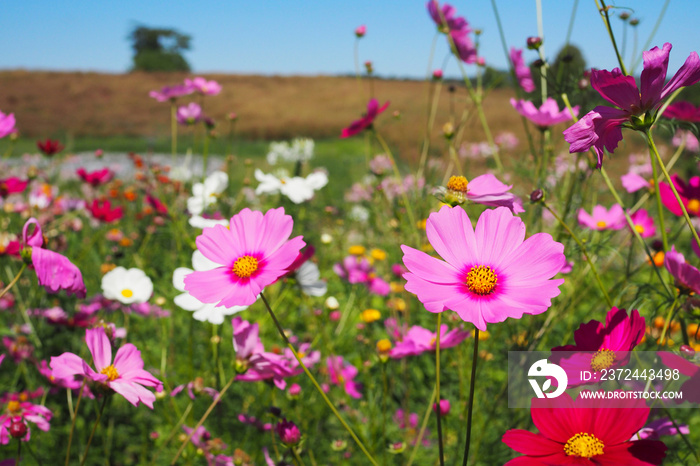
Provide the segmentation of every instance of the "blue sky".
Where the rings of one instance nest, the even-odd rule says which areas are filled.
[[[111,2],[78,0],[69,2],[50,0],[17,0],[4,3],[0,23],[3,45],[0,57],[0,69],[82,70],[119,73],[129,69],[132,52],[126,36],[135,24],[174,28],[193,37],[192,49],[185,55],[195,72],[255,73],[289,75],[341,74],[353,71],[354,28],[365,23],[368,31],[360,45],[360,61],[372,60],[377,73],[384,76],[425,77],[435,27],[426,12],[424,0],[263,0],[242,2],[237,0],[159,1],[122,0]],[[668,41],[674,44],[669,69],[674,72],[700,43],[697,22],[700,12],[700,0],[673,0],[651,46]],[[589,66],[608,69],[616,66],[615,56],[593,0],[580,0],[571,41],[582,49]],[[492,67],[505,68],[506,64],[490,0],[457,0],[452,3],[474,28],[482,28],[481,53]],[[523,47],[528,36],[537,34],[536,0],[497,0],[508,44]],[[546,51],[552,57],[564,43],[574,0],[542,0]],[[609,0],[609,4],[634,7],[633,15],[642,20],[638,28],[640,52],[664,4],[664,0]],[[447,53],[445,39],[440,37],[433,68],[440,66]],[[613,18],[620,41],[622,37],[621,20]],[[458,74],[453,61],[445,70],[448,75]],[[630,30],[627,46],[628,56],[632,51],[632,35]],[[527,61],[535,59],[535,52],[525,52]]]

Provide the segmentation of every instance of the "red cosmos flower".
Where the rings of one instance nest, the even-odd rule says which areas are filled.
[[[692,176],[687,183],[676,174],[671,176],[671,180],[676,188],[689,216],[700,216],[700,176]],[[669,184],[665,182],[659,182],[659,192],[663,203],[674,215],[679,216],[683,215],[681,207],[672,190]]]
[[[691,103],[686,101],[680,101],[672,104],[667,107],[663,114],[664,117],[674,119],[691,122],[700,122],[700,107],[697,107]]]
[[[57,140],[46,139],[45,141],[37,141],[37,146],[42,153],[47,156],[52,156],[60,152],[64,149],[64,146]]]
[[[146,199],[147,203],[154,209],[155,209],[157,213],[164,215],[168,215],[168,209],[166,205],[156,197],[150,194],[146,194]]]
[[[112,209],[110,201],[106,200],[99,201],[95,199],[90,206],[89,209],[94,218],[102,221],[109,222],[117,221],[123,217],[123,211],[121,207],[116,207]]]
[[[615,399],[613,407],[600,407],[602,400],[585,399],[582,394],[574,401],[569,394],[565,393],[555,398],[533,398],[531,405],[531,418],[540,433],[535,433],[519,429],[511,429],[504,434],[502,441],[512,449],[525,455],[512,459],[505,466],[584,465],[616,465],[637,466],[660,465],[664,458],[667,448],[663,442],[656,440],[629,440],[644,426],[650,411],[643,399]]]
[[[340,138],[347,138],[358,134],[372,125],[373,122],[376,117],[387,109],[389,105],[388,101],[380,108],[377,99],[371,99],[368,103],[366,115],[360,119],[352,122],[351,125],[343,129]]]
[[[8,177],[10,178],[0,179],[0,197],[5,198],[10,194],[17,193],[21,192],[25,190],[28,184],[28,180],[23,181],[16,177]]]
[[[87,172],[84,168],[80,167],[76,172],[79,177],[94,187],[104,184],[110,181],[114,177],[114,172],[108,168],[98,170],[91,172]]]

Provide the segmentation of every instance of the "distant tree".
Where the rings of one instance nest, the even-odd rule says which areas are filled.
[[[137,71],[190,71],[190,66],[181,53],[190,48],[191,36],[180,33],[173,29],[153,28],[142,26],[136,26],[129,35],[134,53],[132,70]]]
[[[497,69],[490,66],[486,66],[482,75],[482,82],[484,87],[490,88],[501,88],[507,86],[512,85],[512,78],[509,72]]]
[[[565,92],[571,97],[578,92],[578,85],[586,68],[586,62],[580,49],[574,45],[569,45],[561,48],[553,61],[549,61],[550,66],[547,71],[548,93],[551,95],[559,95]],[[535,60],[530,65],[533,79],[536,87],[536,91],[533,95],[533,100],[536,105],[541,105],[541,93],[540,89],[541,83],[541,61]]]

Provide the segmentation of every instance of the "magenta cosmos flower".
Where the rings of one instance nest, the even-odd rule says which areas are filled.
[[[679,101],[671,104],[667,107],[663,114],[664,117],[674,119],[691,122],[700,122],[700,107],[697,107],[691,103],[686,101]]]
[[[700,80],[700,57],[693,51],[677,73],[665,84],[669,57],[672,45],[666,42],[661,50],[657,47],[643,53],[644,61],[644,69],[641,74],[639,88],[633,76],[624,76],[618,67],[611,71],[603,70],[592,70],[590,78],[591,86],[600,93],[603,98],[619,108],[604,106],[597,106],[577,122],[563,132],[566,141],[571,144],[570,153],[585,152],[593,148],[597,155],[597,169],[602,166],[604,149],[611,153],[615,150],[622,137],[621,130],[623,123],[642,124],[645,128],[652,124],[656,117],[655,113],[666,97],[678,89],[694,84]]]
[[[0,138],[3,138],[15,131],[15,126],[16,122],[14,114],[10,113],[11,114],[6,114],[0,111]]]
[[[689,179],[688,184],[677,175],[673,174],[671,179],[689,216],[700,216],[700,176],[694,176]],[[665,182],[659,182],[659,193],[663,203],[674,215],[681,216],[683,215],[681,207],[672,191],[670,185]]]
[[[412,356],[435,350],[437,337],[437,333],[419,326],[412,326],[400,342],[398,342],[390,351],[388,355],[394,359],[401,359],[408,356]],[[461,329],[454,329],[448,332],[448,325],[442,324],[440,330],[440,349],[444,349],[456,346],[469,336],[469,332]]]
[[[30,440],[30,430],[27,424],[27,421],[34,423],[41,431],[47,431],[51,428],[49,422],[52,417],[52,412],[46,407],[29,402],[26,396],[15,396],[18,394],[12,394],[3,396],[4,411],[0,412],[0,444],[6,445],[10,442],[11,432],[11,427],[13,423],[22,423],[27,433],[21,437],[22,441],[26,442]]]
[[[664,260],[664,264],[666,268],[673,277],[676,284],[679,288],[688,292],[700,293],[700,271],[685,261],[684,255],[676,251],[673,245],[670,250],[665,255]]]
[[[672,369],[678,370],[680,374],[690,377],[679,389],[683,393],[683,397],[676,400],[679,403],[686,401],[693,403],[700,403],[700,366],[699,366],[679,355],[671,353],[667,351],[661,351],[658,354],[663,364]]]
[[[610,230],[619,230],[625,227],[626,222],[623,209],[619,204],[615,204],[608,211],[603,205],[595,205],[592,211],[592,214],[588,214],[583,208],[578,211],[578,221],[580,225],[597,231]]]
[[[403,275],[407,282],[404,289],[415,294],[428,311],[435,313],[453,309],[464,321],[472,322],[479,330],[486,330],[486,323],[503,322],[507,317],[519,318],[526,314],[538,314],[547,310],[553,297],[558,296],[563,279],[551,280],[565,264],[564,247],[546,233],[538,233],[525,240],[525,224],[505,207],[485,211],[480,217],[474,230],[465,211],[460,207],[443,206],[439,212],[430,214],[426,224],[426,233],[431,245],[444,261],[407,246],[401,245],[404,254],[403,261],[410,272]]]
[[[212,228],[205,228],[196,241],[198,249],[206,258],[219,266],[210,270],[193,272],[185,277],[185,290],[203,303],[215,303],[219,306],[229,307],[236,306],[247,306],[253,304],[265,286],[271,284],[287,272],[288,267],[294,262],[305,243],[300,235],[289,240],[293,227],[292,217],[284,214],[284,208],[269,209],[265,214],[245,208],[230,219],[229,228],[217,225]]]
[[[464,17],[456,16],[456,10],[452,5],[445,3],[441,8],[437,0],[430,0],[426,5],[430,16],[438,27],[438,31],[445,34],[449,34],[454,44],[454,51],[459,58],[466,63],[471,64],[477,62],[477,51],[471,39],[470,34],[472,30]]]
[[[639,233],[642,238],[647,238],[652,237],[656,234],[656,230],[653,219],[645,209],[640,209],[630,216],[635,229]]]
[[[516,49],[515,47],[511,47],[510,52],[510,58],[514,68],[514,72],[520,86],[525,92],[529,93],[535,91],[535,86],[530,69],[522,57],[523,51],[522,49]]]
[[[10,178],[0,179],[0,197],[4,198],[11,194],[23,192],[26,188],[28,184],[29,180],[22,180],[16,177],[8,177]]]
[[[220,84],[214,80],[208,81],[202,77],[196,77],[191,80],[189,79],[185,79],[185,86],[190,88],[195,91],[203,95],[216,95],[220,93],[222,88]]]
[[[30,218],[25,224],[23,230],[23,239],[25,246],[21,256],[29,258],[36,273],[39,285],[44,286],[49,293],[57,293],[61,290],[65,290],[68,295],[74,294],[83,299],[86,295],[86,290],[80,270],[69,260],[60,254],[42,247],[44,242],[41,228],[36,218]],[[29,233],[30,224],[35,226],[33,232]]]
[[[196,123],[200,121],[203,115],[200,105],[194,102],[192,102],[185,106],[180,106],[177,110],[176,114],[176,118],[179,123],[183,125],[191,125]]]
[[[629,360],[629,353],[643,340],[645,329],[645,319],[639,315],[638,310],[632,310],[629,317],[625,309],[620,309],[613,307],[607,314],[605,323],[593,320],[581,325],[574,333],[575,345],[569,345],[552,348],[552,361],[561,366],[567,373],[569,387],[587,383],[581,380],[581,371],[591,371],[595,373],[605,369],[623,367]],[[577,353],[570,355],[561,355],[556,352],[564,352]],[[594,375],[593,380],[600,379]]]
[[[104,168],[99,170],[88,172],[84,168],[80,167],[76,172],[79,177],[86,182],[94,187],[104,184],[110,181],[114,177],[114,172],[108,168]]]
[[[96,371],[92,369],[85,361],[75,354],[68,352],[56,357],[51,358],[50,365],[54,376],[60,379],[67,379],[73,377],[84,378],[102,385],[120,394],[130,403],[137,407],[141,402],[152,409],[156,396],[144,387],[155,387],[158,392],[162,391],[163,384],[143,368],[144,364],[139,350],[132,344],[128,343],[119,348],[112,363],[112,349],[110,341],[103,327],[86,330],[86,342],[92,356]]]
[[[501,182],[492,174],[484,174],[470,180],[463,176],[452,176],[448,181],[446,188],[439,189],[444,197],[446,202],[452,205],[462,204],[467,201],[493,207],[503,206],[508,208],[515,214],[521,213],[525,211],[518,196],[509,192],[512,187]]]
[[[366,115],[361,118],[361,119],[353,121],[348,127],[343,129],[340,137],[345,138],[353,136],[370,127],[376,117],[387,109],[389,105],[388,101],[381,107],[379,107],[378,101],[373,98],[368,102]]]
[[[165,86],[159,91],[150,91],[149,96],[155,99],[160,102],[171,101],[175,101],[177,98],[191,94],[194,90],[192,87],[180,84],[182,85],[169,86]]]
[[[571,112],[566,108],[560,111],[556,100],[550,97],[541,105],[539,109],[530,101],[524,100],[517,100],[511,97],[510,102],[516,111],[542,129],[545,129],[556,124],[568,121],[572,119]],[[579,105],[572,108],[574,115],[578,115],[579,109]]]
[[[642,399],[632,400],[614,400],[616,406],[610,408],[600,407],[601,400],[584,399],[581,395],[574,401],[569,394],[565,393],[556,398],[533,398],[531,405],[531,414],[533,422],[540,433],[535,433],[519,429],[511,429],[504,434],[502,441],[512,449],[525,455],[509,461],[505,466],[614,465],[639,466],[660,465],[664,458],[667,448],[663,442],[656,440],[630,440],[635,433],[643,427],[649,415],[650,409]]]
[[[330,380],[332,384],[342,386],[347,394],[353,398],[358,399],[362,398],[362,394],[360,393],[361,385],[353,380],[358,374],[357,368],[348,362],[344,360],[342,356],[331,356],[327,358],[327,367]]]
[[[366,25],[360,25],[362,26],[358,26],[355,30],[355,34],[357,38],[359,38],[364,37],[364,36],[366,33]]]

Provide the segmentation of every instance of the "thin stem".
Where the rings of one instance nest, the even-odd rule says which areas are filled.
[[[17,438],[18,446],[17,450],[16,463],[17,466],[20,465],[21,458],[21,454],[22,444],[23,442],[21,438]]]
[[[435,86],[432,102],[429,112],[428,120],[426,124],[426,132],[423,144],[417,177],[422,178],[426,166],[428,153],[430,145],[430,137],[437,111],[442,86],[442,82],[440,80]]]
[[[415,440],[415,444],[406,466],[411,466],[414,460],[418,450],[421,445],[424,434],[426,430],[432,407],[435,402],[437,393],[436,387],[434,387],[431,397],[424,415],[418,435]]]
[[[441,421],[440,402],[441,401],[440,394],[440,348],[441,326],[441,319],[442,313],[438,313],[437,318],[436,345],[436,387],[437,409],[436,408],[437,421],[439,454],[440,465],[444,466],[444,459],[443,442]]]
[[[291,452],[292,451],[294,458],[295,456],[296,461],[299,466],[304,466],[304,462],[303,461],[294,447],[290,448]]]
[[[176,114],[177,110],[175,100],[171,100],[171,165],[174,166],[175,164],[175,158],[177,150],[177,119]]]
[[[541,202],[544,206],[555,218],[559,223],[575,241],[581,250],[586,260],[590,267],[596,281],[603,294],[608,306],[613,307],[613,303],[602,281],[592,260],[591,259],[585,246],[581,240],[577,236],[566,223],[546,202]]]
[[[662,9],[658,16],[657,15],[657,20],[648,38],[646,43],[644,45],[643,50],[647,50],[650,46],[653,39],[664,17],[668,7],[670,3],[670,0],[666,0]],[[631,68],[632,74],[634,74],[634,71],[641,61],[643,57],[641,56],[636,59]],[[636,55],[637,46],[636,48],[637,27],[634,28],[635,34],[635,46],[634,51],[632,56]]]
[[[71,412],[72,418],[71,428],[69,435],[66,455],[65,466],[69,465],[70,458],[70,454],[72,442],[76,421],[78,411],[82,397],[86,382],[86,380],[84,379],[80,389],[74,412]],[[66,389],[69,391],[71,389]]]
[[[681,208],[684,217],[687,224],[691,231],[696,242],[700,247],[700,238],[692,223],[685,206],[682,201],[678,192],[668,172],[665,167],[660,155],[654,143],[653,138],[650,132],[646,134],[650,150],[656,158],[666,179],[669,184],[674,195]],[[657,191],[658,193],[658,186],[656,186]]]
[[[653,143],[650,132],[647,132],[647,141],[649,150],[650,160],[652,167],[652,173],[654,185],[654,190],[658,214],[661,234],[664,251],[668,251],[669,249],[667,234],[664,218],[664,207],[662,203],[658,180],[658,175],[657,160],[654,159],[652,147]],[[662,166],[663,162],[661,162]]]
[[[1,298],[10,291],[10,290],[17,282],[20,278],[22,274],[27,267],[27,263],[23,263],[23,264],[16,276],[12,279],[12,280],[0,293],[0,298]]]
[[[87,456],[93,438],[103,413],[107,400],[107,396],[103,396],[103,401],[101,405],[96,419],[89,437],[83,454],[83,457],[80,463],[80,466],[84,466]]]
[[[610,23],[609,14],[609,8],[605,4],[605,0],[600,0],[602,7],[598,9],[604,17],[604,22],[609,35],[617,57],[623,75],[628,75],[624,62],[618,48],[614,34]]]
[[[670,308],[669,309],[659,341],[659,345],[666,346],[665,338],[666,340],[666,335],[670,326],[671,321],[678,302],[678,296],[676,296]]]
[[[542,10],[542,0],[536,0],[537,21],[538,35],[543,41],[538,50],[540,58],[544,64],[540,69],[541,81],[541,93],[542,103],[546,102],[547,94],[547,68],[544,49],[545,45],[544,40],[543,17]]]
[[[352,429],[343,418],[332,403],[308,369],[297,352],[289,341],[281,325],[275,315],[263,293],[259,293],[281,336],[286,345],[291,351],[301,367],[323,399],[366,456],[373,466],[378,466],[378,464]]]
[[[474,339],[474,346],[470,379],[470,394],[468,404],[468,417],[467,426],[465,447],[462,466],[466,466],[468,461],[471,437],[472,424],[473,406],[476,378],[476,374],[478,358],[479,329],[475,328],[473,339]]]
[[[215,407],[223,397],[223,396],[235,380],[236,376],[235,374],[227,383],[222,389],[218,396],[212,402],[202,417],[196,425],[188,435],[180,447],[178,451],[170,464],[171,466],[175,465],[178,459],[187,445],[191,438],[197,430],[201,427]]]
[[[190,401],[184,412],[176,424],[172,429],[168,436],[164,442],[154,456],[150,463],[152,466],[156,461],[160,453],[167,445],[170,441],[175,435],[185,421],[191,410],[193,408],[194,402]]]

